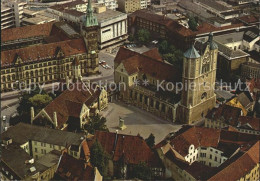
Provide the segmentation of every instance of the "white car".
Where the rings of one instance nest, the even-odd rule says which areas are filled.
[[[101,63],[106,63],[106,61],[104,60],[102,60]]]
[[[108,65],[106,65],[106,68],[110,69],[111,67]]]
[[[6,121],[6,116],[4,116],[6,115],[2,116],[2,120],[5,121]]]

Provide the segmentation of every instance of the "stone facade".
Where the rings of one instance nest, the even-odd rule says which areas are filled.
[[[81,29],[80,34],[75,31],[71,26],[64,22],[59,22],[57,23],[50,23],[39,25],[35,25],[5,30],[1,35],[2,40],[1,45],[2,50],[1,53],[1,91],[8,91],[18,87],[22,88],[27,87],[33,83],[49,83],[58,81],[61,79],[65,79],[67,75],[70,79],[73,77],[72,73],[73,69],[72,64],[76,56],[79,60],[79,64],[81,65],[81,74],[85,76],[98,73],[98,53],[97,32],[97,28],[96,24],[84,23],[88,26],[83,26]]]
[[[241,66],[241,76],[244,78],[254,78],[259,79],[260,77],[260,64],[259,64],[248,62],[244,63]]]
[[[194,47],[188,50],[184,55],[183,73],[182,74],[183,78],[182,79],[183,86],[181,103],[178,109],[177,114],[177,119],[181,122],[188,124],[191,124],[201,120],[206,116],[207,112],[215,106],[216,98],[214,91],[214,87],[216,76],[216,71],[218,50],[216,45],[213,41],[211,36],[211,39],[206,43],[202,45],[202,55],[200,55]]]
[[[179,95],[175,94],[175,90],[166,91],[167,83],[174,83],[177,78],[181,77],[177,70],[171,65],[158,60],[152,59],[155,57],[148,57],[142,54],[139,54],[135,52],[131,52],[139,57],[137,61],[145,65],[140,65],[140,70],[136,69],[136,65],[130,63],[132,57],[127,57],[127,52],[124,54],[126,60],[118,64],[117,59],[123,51],[128,51],[132,51],[121,48],[116,58],[115,65],[115,81],[119,87],[120,91],[119,98],[128,103],[136,106],[154,114],[170,121],[175,121],[176,115],[176,110],[178,103],[178,99]],[[156,67],[161,67],[160,70],[164,70],[166,74],[157,71]],[[161,82],[162,89],[156,89]],[[129,70],[133,68],[137,70],[133,72]],[[147,82],[147,84],[144,83]]]

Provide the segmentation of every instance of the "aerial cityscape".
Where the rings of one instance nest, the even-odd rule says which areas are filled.
[[[224,181],[260,181],[260,0],[1,0],[1,149],[0,180],[33,180],[37,181],[60,180],[86,181],[121,180],[156,180],[191,181],[195,180]]]

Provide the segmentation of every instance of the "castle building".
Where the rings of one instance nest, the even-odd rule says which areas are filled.
[[[97,21],[92,12],[91,2],[89,3],[84,23],[79,34],[71,25],[64,22],[50,23],[14,28],[2,31],[1,36],[1,91],[9,91],[18,88],[16,87],[23,88],[35,83],[41,84],[55,82],[65,78],[67,75],[70,79],[73,77],[72,73],[73,69],[72,64],[76,56],[78,59],[78,64],[80,64],[80,71],[82,76],[85,76],[98,73],[98,55],[97,32]]]
[[[184,57],[182,79],[183,86],[181,103],[178,108],[177,113],[177,117],[179,121],[184,123],[191,124],[201,120],[206,116],[207,112],[215,106],[216,100],[216,96],[214,92],[214,88],[216,76],[216,67],[217,63],[218,47],[213,41],[213,35],[212,32],[209,36],[208,42],[202,44],[198,42],[196,45],[197,49],[193,46],[184,53]],[[199,51],[198,53],[197,48]]]

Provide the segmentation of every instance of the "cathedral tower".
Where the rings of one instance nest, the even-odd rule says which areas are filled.
[[[182,78],[183,87],[182,94],[181,103],[177,111],[177,117],[180,122],[187,124],[191,124],[201,120],[206,116],[207,112],[215,106],[216,102],[216,96],[214,92],[215,81],[216,77],[216,67],[217,61],[218,49],[217,45],[213,41],[213,35],[211,32],[208,39],[206,43],[198,43],[199,51],[193,46],[184,53],[183,69]]]

